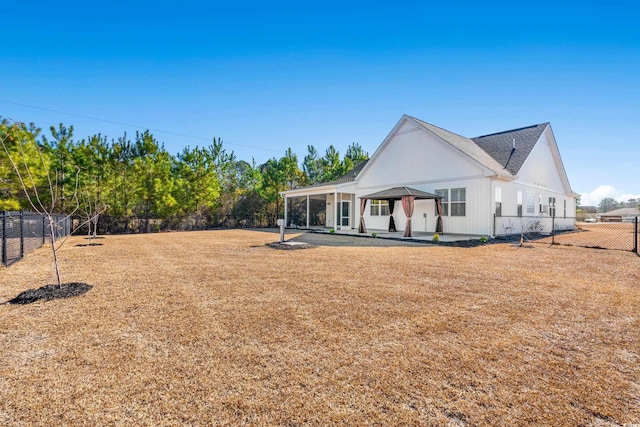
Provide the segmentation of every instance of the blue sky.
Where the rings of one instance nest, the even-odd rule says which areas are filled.
[[[17,121],[34,122],[45,130],[61,122],[75,127],[76,140],[101,132],[110,139],[149,128],[171,153],[176,154],[185,146],[208,145],[215,135],[241,159],[261,163],[272,157],[281,157],[290,146],[302,161],[310,144],[322,153],[331,143],[342,153],[351,142],[359,142],[371,155],[404,113],[468,137],[551,121],[573,190],[583,195],[583,204],[597,204],[602,197],[640,198],[640,24],[640,12],[632,2],[503,2],[499,1],[403,2],[272,2],[116,1],[19,2],[2,7],[0,33],[3,43],[0,72],[0,115]]]

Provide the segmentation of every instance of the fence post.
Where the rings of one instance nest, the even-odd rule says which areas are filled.
[[[21,260],[24,256],[24,212],[22,209],[20,212],[20,258]]]
[[[639,233],[638,226],[638,218],[636,215],[634,223],[634,231],[633,235],[634,241],[634,248],[633,253],[634,251],[637,255],[638,253],[638,240],[640,236],[639,237],[638,231]]]
[[[5,210],[2,214],[2,264],[6,266],[8,261],[7,252],[7,235],[6,231],[7,211]]]

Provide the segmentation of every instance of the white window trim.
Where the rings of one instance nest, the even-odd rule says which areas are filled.
[[[449,213],[450,215],[448,216],[465,217],[466,215],[466,187],[461,187],[463,188],[452,188],[450,193],[451,195],[449,203],[451,208]],[[455,190],[464,190],[464,200],[458,200],[454,201],[453,199],[453,195]],[[453,214],[454,209],[454,205],[458,206],[462,205],[464,208],[464,213],[463,215]]]
[[[370,211],[369,209],[370,216],[390,216],[389,211],[389,205],[387,200],[374,199],[370,201]],[[373,208],[374,208],[377,207],[377,213],[373,214]],[[383,213],[384,208],[386,205],[386,213]]]

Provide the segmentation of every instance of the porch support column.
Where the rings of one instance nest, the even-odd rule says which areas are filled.
[[[285,195],[284,200],[284,226],[287,227],[288,223],[288,199]]]
[[[338,202],[337,191],[335,191],[334,194],[334,230],[338,231],[338,224],[339,220],[338,215],[339,211],[338,206]]]
[[[356,203],[356,199],[355,194],[351,194],[351,206],[350,219],[350,223],[351,229],[355,229],[356,206],[355,203]]]
[[[306,200],[306,228],[309,229],[309,223],[310,205],[310,197],[307,193]]]

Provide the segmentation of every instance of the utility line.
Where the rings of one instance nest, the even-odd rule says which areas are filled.
[[[207,138],[158,129],[124,123],[77,114],[36,106],[0,99],[0,102],[30,108],[67,115],[102,122],[139,129],[144,129],[155,132],[188,138],[209,141],[213,138]],[[272,152],[280,152],[277,150],[271,149],[247,145],[224,142],[225,145],[229,145],[246,148]]]

